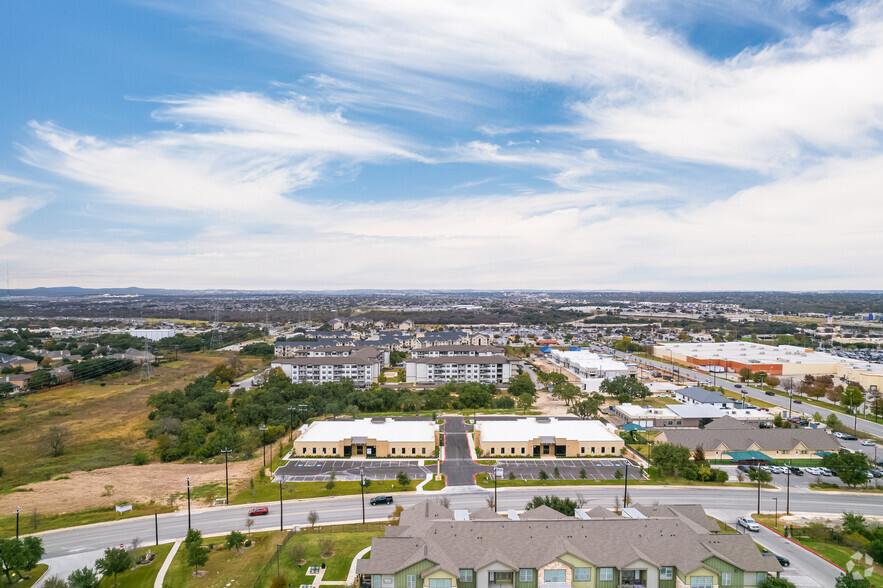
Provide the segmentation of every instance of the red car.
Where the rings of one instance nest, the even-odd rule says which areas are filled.
[[[267,515],[269,511],[267,507],[256,507],[249,510],[248,515],[251,516],[256,516]]]

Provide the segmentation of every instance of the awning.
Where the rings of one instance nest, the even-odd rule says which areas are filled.
[[[542,436],[539,438],[541,444],[555,444],[556,442],[555,437],[553,436]]]
[[[364,436],[358,437],[353,436],[352,439],[351,443],[355,445],[362,444],[367,444],[367,437]]]
[[[725,455],[729,455],[734,462],[751,461],[760,461],[771,462],[775,460],[759,451],[731,451],[729,452],[724,452]]]
[[[620,426],[620,430],[627,432],[638,431],[642,431],[646,430],[645,427],[635,423],[628,423]]]
[[[819,452],[815,452],[814,455],[819,457],[823,457],[827,455],[832,453],[833,452],[823,451],[817,451]]]

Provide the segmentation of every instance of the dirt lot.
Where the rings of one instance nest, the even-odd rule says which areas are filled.
[[[217,495],[222,497],[224,478],[224,464],[168,464],[156,463],[143,466],[127,465],[84,472],[78,471],[67,474],[70,478],[35,483],[23,487],[34,491],[17,492],[0,496],[0,512],[12,512],[20,505],[26,514],[36,507],[39,512],[46,514],[57,514],[76,511],[88,508],[114,505],[121,501],[147,503],[153,500],[161,504],[167,504],[171,495],[187,491],[184,487],[187,476],[191,476],[191,485],[195,487],[205,484],[220,483],[222,491]],[[261,457],[249,461],[229,463],[231,495],[236,487],[243,487],[260,466]],[[109,496],[103,496],[108,485],[114,486]]]

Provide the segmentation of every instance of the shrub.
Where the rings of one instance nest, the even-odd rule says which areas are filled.
[[[842,540],[844,544],[851,549],[866,551],[870,543],[870,541],[859,533],[854,532],[844,533]]]
[[[548,475],[544,470],[540,470],[538,475],[541,480],[546,480],[548,479]]]
[[[140,466],[145,465],[149,463],[149,459],[146,453],[140,451],[133,454],[133,465]]]
[[[714,474],[714,481],[723,483],[728,481],[729,477],[728,473],[723,470],[713,470]]]

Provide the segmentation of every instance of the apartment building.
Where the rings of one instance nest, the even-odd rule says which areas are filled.
[[[500,355],[453,356],[446,356],[413,358],[405,360],[406,382],[422,384],[435,383],[441,384],[452,381],[459,382],[473,382],[495,384],[503,384],[508,382],[512,374],[512,367],[509,358]]]
[[[449,510],[436,501],[426,501],[402,512],[399,526],[387,527],[386,536],[374,538],[369,558],[358,560],[356,568],[363,585],[372,588],[615,588],[639,586],[647,588],[704,588],[760,586],[770,575],[783,571],[775,557],[763,557],[750,537],[740,534],[715,534],[701,505],[643,508],[639,505],[624,510],[624,517],[600,508],[570,518],[544,506],[521,514],[511,510],[507,519],[486,508],[474,512]],[[596,510],[604,511],[603,516],[593,517]]]
[[[504,350],[500,347],[485,345],[473,345],[456,345],[419,348],[411,351],[411,358],[417,359],[437,357],[460,356],[481,356],[502,355]]]
[[[270,365],[271,369],[279,367],[293,383],[306,383],[319,384],[327,382],[338,382],[346,378],[351,379],[357,387],[367,387],[379,376],[381,368],[389,363],[389,353],[376,347],[367,346],[349,348],[345,351],[341,346],[341,353],[335,355],[333,351],[314,352],[311,356],[309,351],[299,350],[302,355],[274,359]]]

